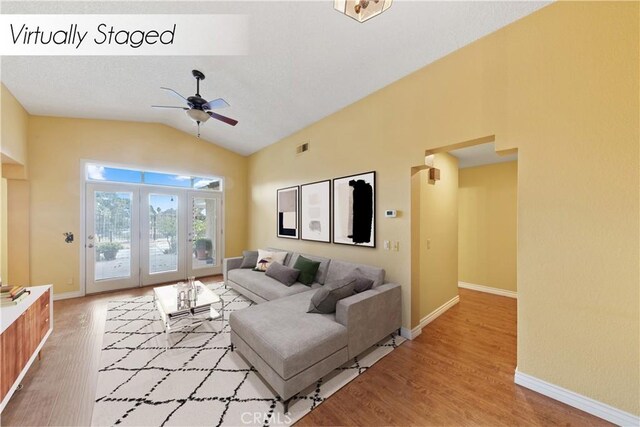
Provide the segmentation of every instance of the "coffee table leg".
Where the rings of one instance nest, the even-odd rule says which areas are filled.
[[[221,332],[224,328],[224,302],[221,297],[220,302],[221,300]]]
[[[168,318],[165,324],[165,351],[167,351],[169,347],[170,333],[170,321]]]

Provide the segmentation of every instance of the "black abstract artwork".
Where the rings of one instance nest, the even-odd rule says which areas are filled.
[[[375,247],[375,172],[368,173],[333,179],[334,208],[333,213],[333,235],[334,243],[371,247]]]

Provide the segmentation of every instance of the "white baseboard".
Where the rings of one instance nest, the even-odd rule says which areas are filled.
[[[419,325],[414,328],[410,330],[406,328],[402,327],[401,330],[401,334],[404,338],[412,340],[421,334],[423,328],[433,321],[445,312],[450,308],[459,302],[459,295],[456,295],[450,300],[446,302],[435,310],[426,316],[420,321]]]
[[[460,281],[458,283],[458,287],[472,290],[477,291],[503,296],[517,299],[517,292],[481,285]]]
[[[613,423],[622,426],[636,426],[640,425],[640,417],[634,415],[618,409],[606,404],[587,397],[521,372],[516,368],[514,380],[516,384],[522,386],[556,400]]]
[[[54,292],[53,299],[54,301],[59,300],[74,298],[81,297],[85,296],[83,292],[81,291],[71,291],[73,292],[55,293]]]

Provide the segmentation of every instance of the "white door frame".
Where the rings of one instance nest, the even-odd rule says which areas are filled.
[[[186,243],[188,217],[187,204],[188,197],[186,189],[177,187],[144,186],[140,190],[140,212],[141,216],[140,225],[140,248],[141,286],[184,280],[187,276],[187,255],[188,249]],[[147,212],[146,216],[148,219],[149,205],[149,194],[158,194],[175,196],[178,202],[176,239],[177,243],[177,269],[173,272],[167,272],[151,273],[150,269],[149,246],[149,241],[147,237],[149,234],[150,224],[148,220],[143,220],[142,217]]]
[[[214,199],[217,203],[217,223],[215,241],[216,248],[215,257],[215,264],[210,267],[198,268],[193,269],[193,260],[191,256],[187,257],[188,260],[187,265],[188,276],[203,277],[222,273],[222,261],[224,257],[224,240],[223,236],[224,224],[224,195],[219,192],[188,191],[188,230],[188,246],[193,244],[192,234],[193,226],[193,214],[192,210],[194,198]]]
[[[80,211],[79,240],[78,250],[80,263],[79,282],[80,282],[79,291],[70,292],[54,295],[55,300],[70,298],[81,297],[86,295],[86,250],[85,246],[86,238],[86,185],[92,182],[87,179],[87,164],[97,164],[109,167],[134,169],[139,170],[148,170],[146,167],[115,162],[103,161],[92,159],[80,159],[79,178],[79,188],[80,200],[79,207]],[[226,180],[224,176],[212,172],[211,175],[218,177],[222,180],[222,191],[216,193],[221,195],[222,200],[221,211],[221,239],[220,243],[221,253],[220,259],[224,259],[225,236],[226,218],[225,214],[226,186]],[[193,171],[181,170],[173,170],[153,169],[158,172],[185,175],[208,175],[208,173],[194,173]],[[145,184],[130,184],[132,185],[145,186]],[[207,190],[202,193],[209,193]]]
[[[129,252],[130,272],[129,276],[121,278],[105,279],[99,282],[95,282],[95,247],[98,243],[94,232],[88,236],[85,228],[85,239],[82,243],[85,254],[85,269],[87,276],[95,289],[91,289],[92,293],[131,288],[140,285],[140,260],[139,253],[140,239],[139,232],[140,234],[139,188],[128,184],[93,182],[86,184],[88,197],[86,198],[85,213],[86,217],[85,222],[85,226],[93,225],[95,231],[95,201],[92,195],[96,192],[119,192],[131,194],[131,208],[130,212],[131,218],[130,234],[129,238],[130,244]],[[109,284],[103,290],[100,286],[100,283]],[[90,255],[87,255],[89,249],[92,249]],[[87,290],[87,283],[85,280],[85,290]]]

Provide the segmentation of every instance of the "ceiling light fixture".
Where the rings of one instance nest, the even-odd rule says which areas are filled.
[[[205,111],[193,108],[191,109],[186,110],[186,113],[191,119],[197,123],[201,122],[203,123],[207,121],[210,117]]]
[[[367,20],[378,15],[388,9],[391,5],[393,0],[334,0],[334,8],[340,12],[362,23]]]

